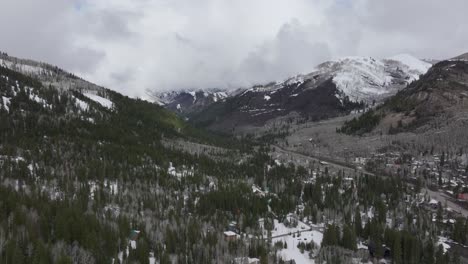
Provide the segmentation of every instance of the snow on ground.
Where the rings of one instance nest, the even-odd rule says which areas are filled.
[[[307,232],[303,232],[300,237],[294,237],[290,235],[283,237],[275,238],[271,240],[273,244],[280,241],[287,244],[287,248],[280,249],[278,255],[280,256],[285,260],[295,260],[296,264],[300,264],[315,263],[314,260],[309,258],[309,252],[306,251],[302,254],[300,250],[297,246],[300,242],[309,243],[314,236],[310,233],[315,231],[309,231]],[[321,238],[317,238],[317,240],[321,239],[324,236],[319,237]]]
[[[192,91],[188,93],[193,97],[193,102],[195,102],[197,100],[196,93],[195,91]]]
[[[345,57],[320,64],[316,70],[308,75],[310,77],[314,75],[330,75],[337,87],[343,94],[336,96],[341,100],[343,95],[350,97],[348,98],[353,101],[370,101],[384,97],[395,93],[402,88],[393,84],[394,73],[402,71],[411,81],[418,79],[420,75],[425,73],[432,65],[406,54],[402,54],[386,59],[375,59],[371,57]]]
[[[385,94],[389,92],[386,86],[392,81],[392,77],[387,72],[383,62],[367,57],[349,57],[338,60],[337,64],[340,66],[334,66],[340,68],[332,79],[340,90],[350,97],[350,99],[356,101],[364,99],[369,99],[373,96],[377,96]]]
[[[213,98],[214,102],[217,102],[218,100],[222,100],[228,97],[227,93],[225,92],[217,92],[213,94]]]
[[[48,104],[43,98],[41,98],[37,95],[31,92],[31,88],[29,91],[30,92],[29,95],[30,100],[34,101],[40,104],[44,107],[52,109],[52,105]]]
[[[444,253],[446,253],[449,248],[450,250],[450,245],[448,243],[448,238],[439,236],[438,239],[437,246],[442,245],[443,247]]]
[[[109,109],[112,109],[113,105],[112,101],[109,100],[105,98],[95,94],[91,93],[84,93],[83,95],[105,107]]]
[[[286,85],[297,84],[298,84],[298,86],[304,82],[304,76],[302,75],[298,75],[296,76],[288,79],[284,82]],[[315,71],[315,70],[316,69],[312,70]]]
[[[369,248],[361,242],[359,242],[357,246],[358,249],[363,249],[367,250]]]
[[[310,226],[302,221],[296,220],[294,216],[288,215],[287,220],[291,222],[297,221],[297,227],[287,227],[284,223],[280,223],[276,218],[274,221],[274,227],[271,232],[273,245],[277,242],[282,242],[287,244],[287,248],[279,250],[279,255],[285,260],[290,260],[294,259],[297,264],[306,263],[315,263],[314,260],[309,258],[309,252],[306,251],[302,254],[297,246],[301,242],[308,243],[313,241],[319,248],[323,239],[323,233],[317,229],[322,227],[315,225]],[[262,226],[263,222],[260,223]],[[266,237],[266,232],[264,234]],[[298,237],[298,232],[300,234]]]
[[[308,225],[300,221],[298,221],[298,225],[295,227],[287,227],[282,223],[275,219],[274,222],[274,228],[271,232],[273,238],[274,237],[289,234],[296,233],[294,232],[309,230],[311,227]]]
[[[17,163],[21,161],[23,162],[26,160],[23,157],[19,156],[14,156],[0,155],[0,160],[5,160],[10,159],[12,161],[17,162]]]
[[[50,71],[38,66],[33,66],[25,64],[18,63],[12,62],[8,60],[0,59],[0,65],[13,70],[17,70],[23,73],[30,74],[42,74],[42,73],[46,74],[50,74]]]
[[[110,189],[111,193],[115,195],[116,194],[118,193],[118,183],[115,181],[108,181],[106,178],[104,181],[104,186],[106,186]]]
[[[77,98],[75,98],[77,106],[79,106],[77,107],[83,111],[87,111],[89,108],[89,107],[88,103]]]
[[[365,214],[367,218],[371,219],[374,218],[374,211],[373,207],[371,207],[367,210],[369,211]]]
[[[2,100],[4,108],[9,112],[10,98],[2,96]]]
[[[238,257],[240,258],[235,258],[233,263],[238,264],[247,264],[256,263],[260,263],[260,259],[256,258],[242,257]]]
[[[410,70],[412,70],[420,72],[420,74],[423,74],[427,72],[431,66],[432,65],[428,63],[414,57],[408,54],[400,54],[389,58],[388,59],[400,62],[405,65],[409,67]]]
[[[266,95],[264,96],[264,100],[268,101],[272,98],[270,96]]]
[[[178,171],[173,165],[171,161],[169,164],[169,166],[167,172],[168,174],[173,176],[179,179],[179,180],[183,177],[189,176],[193,175],[194,171],[194,168],[186,168],[186,166],[182,166],[182,170],[180,170]]]

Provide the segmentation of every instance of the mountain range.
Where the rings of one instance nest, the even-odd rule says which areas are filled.
[[[368,112],[357,119],[353,120],[345,125],[345,130],[357,132],[369,131],[374,128],[380,131],[387,131],[394,133],[409,131],[418,132],[425,132],[435,128],[454,126],[466,127],[466,116],[468,112],[468,62],[466,54],[451,59],[439,62],[432,66],[427,73],[418,80],[410,84],[404,89],[398,92],[395,96],[391,97],[373,111]],[[366,120],[380,120],[369,127]],[[353,125],[358,125],[353,128]]]
[[[298,116],[311,120],[318,120],[346,114],[355,111],[360,111],[371,105],[377,104],[396,93],[410,83],[416,80],[430,68],[431,64],[405,54],[379,60],[369,57],[348,57],[326,62],[319,65],[308,74],[298,75],[281,82],[273,82],[263,85],[258,85],[248,88],[240,88],[233,92],[221,92],[217,90],[182,91],[176,92],[155,94],[155,100],[162,103],[167,108],[188,118],[194,123],[217,130],[226,131],[249,125],[260,126],[271,120],[279,117]]]
[[[393,263],[466,263],[468,239],[467,211],[459,199],[467,190],[468,161],[466,132],[468,128],[468,65],[465,55],[431,65],[407,55],[378,60],[364,57],[349,57],[319,64],[311,73],[231,92],[214,89],[160,93],[156,103],[132,98],[92,83],[52,65],[0,54],[0,263],[161,263],[355,263],[391,259]],[[284,134],[270,135],[269,121],[287,118]],[[249,126],[259,131],[259,137],[216,133],[205,128],[226,132],[235,132]]]

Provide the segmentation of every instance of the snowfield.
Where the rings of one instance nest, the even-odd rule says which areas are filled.
[[[346,57],[319,65],[318,73],[331,73],[334,82],[339,90],[352,101],[364,101],[369,102],[375,99],[379,99],[396,93],[401,88],[405,86],[400,87],[394,83],[395,76],[400,76],[399,81],[404,80],[408,83],[419,78],[419,76],[427,72],[431,65],[410,55],[405,54],[395,56],[388,59],[379,60],[369,57]]]
[[[300,74],[294,77],[289,78],[281,82],[272,83],[265,86],[256,86],[245,90],[241,95],[250,92],[269,92],[264,98],[267,102],[271,95],[277,91],[291,85],[298,87],[307,80],[317,81],[321,82],[331,78],[340,92],[335,96],[342,101],[346,97],[355,102],[363,101],[369,103],[378,100],[384,99],[394,94],[399,90],[405,88],[406,84],[418,79],[420,75],[425,74],[432,65],[407,54],[401,54],[385,59],[377,59],[370,57],[349,56],[326,62],[319,65],[311,72],[305,75]],[[296,93],[290,96],[297,96]]]
[[[410,71],[412,71],[416,73],[422,74],[427,72],[431,66],[432,65],[428,63],[418,59],[408,54],[401,54],[388,58],[388,60],[392,60],[400,62],[408,67]],[[419,76],[415,76],[415,80],[416,79],[420,76],[418,75]]]
[[[87,92],[89,93],[84,93],[83,95],[94,101],[98,103],[104,107],[110,109],[114,108],[113,107],[113,102],[108,99],[92,93]]]
[[[294,260],[298,264],[306,264],[315,263],[314,260],[309,257],[309,252],[305,251],[303,254],[297,246],[300,242],[307,243],[314,242],[317,248],[319,248],[323,239],[323,226],[313,225],[308,225],[302,221],[298,221],[291,215],[286,218],[290,221],[297,221],[297,226],[295,227],[287,227],[284,223],[280,223],[277,219],[274,219],[274,227],[271,232],[272,242],[273,245],[278,242],[282,242],[287,244],[287,248],[280,249],[278,255],[282,257],[283,260]],[[266,230],[263,236],[267,236]],[[259,225],[263,226],[262,220]]]

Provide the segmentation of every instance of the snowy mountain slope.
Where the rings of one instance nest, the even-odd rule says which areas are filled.
[[[229,92],[219,89],[199,89],[197,90],[186,90],[163,92],[157,92],[152,94],[151,96],[154,102],[180,114],[191,114],[199,111],[205,108],[214,103],[221,101],[227,98],[230,94]]]
[[[468,95],[468,61],[461,59],[452,59],[439,62],[431,67],[428,72],[402,90],[374,109],[377,114],[369,112],[356,120],[345,124],[342,131],[349,134],[357,134],[369,131],[374,129],[381,131],[387,131],[391,134],[410,131],[418,133],[426,133],[432,130],[441,129],[455,133],[450,137],[453,141],[456,137],[456,131],[466,131],[466,118],[467,108],[466,99]],[[378,116],[380,121],[370,125],[366,121],[374,116]],[[462,137],[466,138],[465,133]]]
[[[358,101],[362,100],[366,102],[383,99],[394,94],[399,90],[403,88],[409,83],[419,78],[419,76],[427,72],[431,65],[410,55],[403,54],[380,60],[369,57],[348,57],[324,63],[318,66],[318,71],[311,73],[314,75],[318,74],[332,76],[334,82],[340,91],[354,101]]]
[[[452,60],[467,61],[468,61],[468,53],[463,53],[465,54],[462,54],[451,59]]]
[[[71,73],[65,71],[56,66],[41,62],[9,56],[6,54],[0,52],[0,65],[11,70],[18,72],[36,79],[38,80],[46,86],[51,85],[63,90],[74,89],[82,89],[91,91],[94,93],[105,90],[104,88],[80,78]]]
[[[370,102],[377,99],[382,99],[396,93],[400,89],[404,88],[407,84],[419,78],[419,76],[427,72],[432,65],[407,54],[401,54],[385,59],[378,60],[371,57],[346,57],[335,60],[325,62],[317,66],[311,73],[304,75],[299,75],[289,78],[282,82],[271,83],[263,86],[255,86],[244,91],[266,92],[267,91],[273,92],[293,84],[299,86],[306,81],[314,81],[318,83],[331,78],[340,91],[342,96],[348,96],[350,100]]]
[[[408,54],[401,54],[388,58],[387,59],[387,60],[391,60],[399,62],[407,66],[408,68],[408,72],[412,74],[416,74],[418,75],[412,77],[415,79],[418,79],[420,75],[421,75],[427,72],[431,66],[432,65],[424,61],[418,59]]]
[[[60,90],[69,91],[76,91],[82,94],[87,98],[106,108],[111,109],[113,104],[108,95],[107,89],[82,79],[55,66],[46,63],[25,59],[17,58],[0,52],[0,67],[5,67],[5,68],[28,76],[38,81],[45,86],[52,86]],[[83,110],[89,109],[86,103],[78,98],[75,98],[79,107]],[[36,101],[41,99],[35,98]]]
[[[233,126],[256,125],[262,125],[268,120],[294,113],[298,113],[307,119],[318,120],[348,113],[364,108],[368,105],[380,102],[393,95],[423,74],[430,68],[430,64],[409,55],[398,55],[390,58],[378,60],[370,57],[347,57],[326,62],[319,65],[309,74],[295,76],[280,82],[274,82],[264,85],[257,85],[232,95],[220,103],[214,103],[193,116],[195,122],[221,129],[233,129]]]

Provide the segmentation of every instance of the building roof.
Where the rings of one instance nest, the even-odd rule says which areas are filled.
[[[226,236],[236,236],[237,234],[235,232],[231,231],[225,231],[224,234]]]

